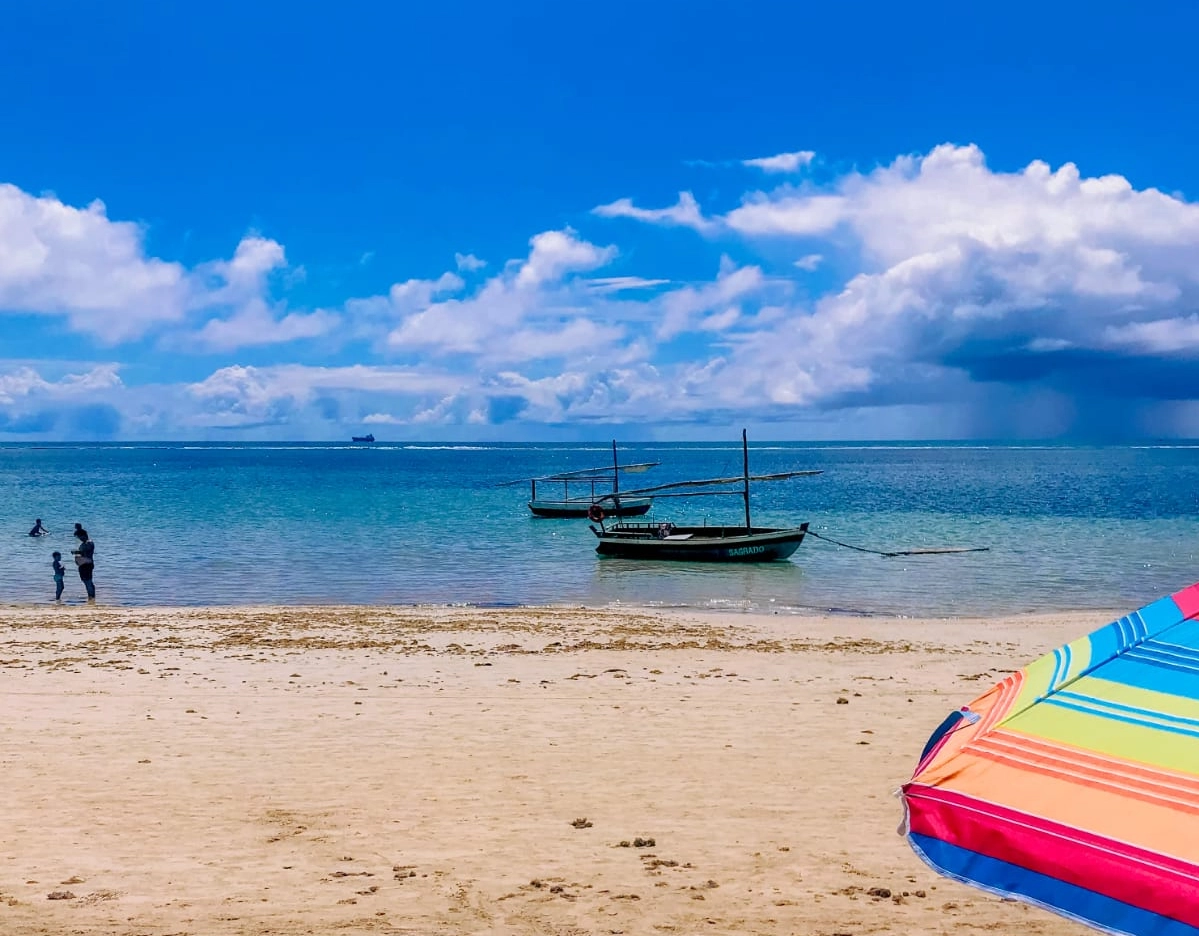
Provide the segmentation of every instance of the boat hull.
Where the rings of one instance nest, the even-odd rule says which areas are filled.
[[[798,527],[787,529],[747,528],[674,527],[666,538],[660,535],[660,527],[655,524],[615,524],[604,530],[594,528],[599,541],[596,551],[602,556],[636,560],[660,560],[702,562],[764,562],[786,560],[797,550],[807,533],[809,523],[805,522]]]
[[[590,500],[543,500],[539,499],[528,502],[528,507],[535,516],[549,518],[585,518],[594,502]],[[626,517],[643,515],[649,511],[652,506],[652,498],[622,498],[618,505],[607,499],[600,505],[606,516]]]

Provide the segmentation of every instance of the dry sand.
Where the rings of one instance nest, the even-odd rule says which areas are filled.
[[[895,832],[901,808],[891,791],[908,778],[927,735],[950,709],[973,698],[1008,670],[1111,618],[1102,614],[953,621],[694,614],[572,609],[469,610],[356,608],[171,610],[53,608],[0,610],[0,934],[500,933],[505,934],[948,934],[982,930],[1026,934],[1080,934],[1087,931],[1042,911],[989,896],[933,875]]]

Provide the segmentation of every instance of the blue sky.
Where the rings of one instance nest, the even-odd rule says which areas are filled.
[[[1146,437],[1199,435],[1192,368],[1199,353],[1199,132],[1191,118],[1199,86],[1190,45],[1199,14],[1180,4],[845,4],[666,2],[391,5],[358,3],[49,3],[6,9],[0,56],[0,439],[337,439],[369,429],[382,439],[725,438],[745,424],[760,438]]]

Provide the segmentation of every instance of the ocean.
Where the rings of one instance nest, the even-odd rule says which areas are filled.
[[[636,605],[790,613],[816,611],[918,616],[1132,608],[1199,580],[1199,444],[1094,447],[1062,445],[750,443],[751,473],[823,468],[821,476],[757,484],[751,490],[755,525],[789,526],[807,520],[814,531],[855,545],[886,550],[941,546],[989,547],[987,552],[886,558],[847,550],[809,537],[790,561],[751,565],[640,563],[598,557],[587,520],[535,519],[527,509],[528,485],[506,481],[611,463],[610,445],[277,444],[11,444],[0,446],[0,603],[43,603],[54,597],[50,553],[60,549],[68,567],[65,601],[79,603],[84,594],[70,558],[72,524],[82,522],[96,543],[96,580],[100,603],[128,605],[284,604]],[[621,446],[622,463],[659,461],[659,467],[624,479],[623,486],[741,474],[740,442],[729,444],[646,444]],[[660,499],[647,519],[717,523],[742,519],[739,497]],[[38,539],[25,535],[38,516],[52,532]]]

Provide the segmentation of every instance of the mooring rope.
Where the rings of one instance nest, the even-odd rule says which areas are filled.
[[[809,529],[807,535],[817,538],[838,546],[856,551],[887,557],[934,554],[947,554],[989,551],[989,547],[938,547],[904,550],[889,551],[873,549],[846,543],[818,533]]]

